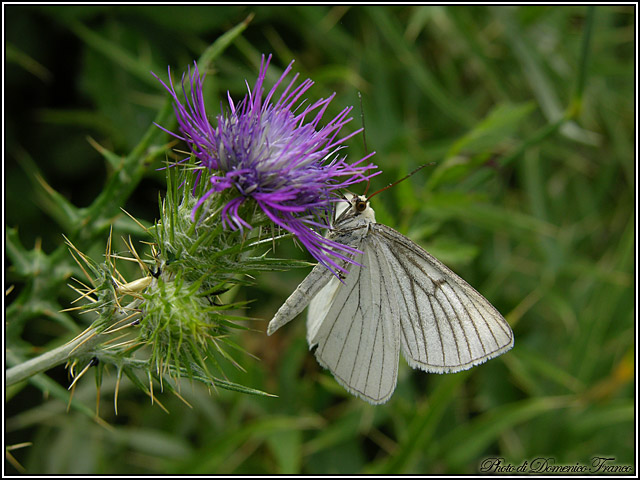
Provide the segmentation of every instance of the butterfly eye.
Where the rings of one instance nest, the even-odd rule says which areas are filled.
[[[367,201],[365,201],[358,199],[357,201],[356,199],[355,207],[356,211],[361,213],[362,212],[366,209],[367,205]]]

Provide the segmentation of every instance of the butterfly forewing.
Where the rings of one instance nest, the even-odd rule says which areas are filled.
[[[387,284],[377,280],[389,276],[388,266],[384,258],[379,258],[373,250],[366,247],[366,240],[363,245],[364,255],[355,258],[362,266],[353,266],[343,285],[339,285],[337,294],[326,315],[322,318],[315,334],[309,337],[310,346],[318,345],[315,354],[320,364],[329,369],[340,384],[352,393],[374,404],[382,403],[388,400],[395,389],[399,356],[399,337],[398,324],[394,319],[397,314],[397,308]],[[313,317],[315,313],[312,307],[309,312],[308,328],[319,319]]]
[[[472,287],[444,265],[411,240],[385,225],[372,224],[369,236],[376,238],[376,250],[383,252],[391,267],[395,281],[401,331],[402,352],[410,365],[428,371],[440,373],[464,370],[501,354],[513,345],[513,337],[510,327],[497,310]]]

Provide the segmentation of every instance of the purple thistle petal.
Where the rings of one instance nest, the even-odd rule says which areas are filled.
[[[328,221],[338,199],[336,191],[371,178],[380,172],[369,173],[376,166],[367,162],[373,153],[350,164],[337,155],[348,139],[359,133],[361,129],[342,138],[338,138],[341,128],[353,119],[349,115],[353,107],[347,107],[322,127],[318,127],[335,95],[308,103],[304,96],[314,83],[309,78],[296,85],[299,75],[295,74],[289,82],[284,82],[292,70],[293,60],[285,69],[274,85],[265,95],[264,84],[272,56],[263,56],[257,80],[252,89],[247,82],[247,93],[241,102],[235,103],[228,92],[228,112],[218,115],[215,127],[208,119],[203,94],[203,81],[196,63],[181,80],[184,102],[180,102],[170,75],[168,85],[158,79],[172,97],[180,134],[168,132],[187,143],[195,156],[207,170],[200,171],[198,175],[209,175],[210,187],[197,202],[192,215],[195,220],[196,212],[213,193],[232,192],[231,198],[221,210],[222,225],[232,230],[252,229],[251,225],[239,215],[239,208],[251,198],[272,222],[295,235],[298,241],[319,261],[333,272],[345,271],[345,263],[356,263],[351,259],[357,250],[320,236],[319,230],[329,227]],[[277,97],[276,91],[282,87],[283,92]],[[187,94],[185,81],[190,88]]]

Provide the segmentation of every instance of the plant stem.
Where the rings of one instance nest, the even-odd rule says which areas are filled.
[[[48,352],[7,369],[5,378],[6,386],[10,386],[38,373],[42,372],[63,363],[69,359],[72,354],[75,356],[90,350],[97,344],[104,340],[95,328],[90,328],[69,342]]]

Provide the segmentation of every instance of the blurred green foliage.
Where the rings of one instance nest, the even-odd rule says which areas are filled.
[[[516,466],[538,457],[553,458],[556,464],[590,464],[593,456],[615,457],[615,463],[634,465],[634,336],[634,180],[634,6],[525,6],[51,6],[5,5],[5,155],[6,287],[15,286],[7,298],[8,365],[68,340],[91,321],[56,313],[74,298],[64,279],[81,276],[63,245],[62,233],[72,237],[77,246],[100,262],[111,223],[115,238],[129,234],[148,241],[118,207],[149,223],[158,217],[158,195],[164,193],[164,173],[156,170],[168,154],[169,137],[160,131],[145,136],[160,112],[167,111],[167,97],[149,71],[166,78],[167,64],[177,76],[223,34],[247,21],[213,63],[205,83],[210,114],[215,115],[228,90],[239,99],[256,77],[261,53],[273,53],[279,69],[295,58],[295,70],[317,82],[310,94],[315,98],[337,92],[326,119],[348,105],[356,105],[351,131],[360,127],[358,92],[362,94],[367,146],[384,173],[373,181],[372,190],[382,187],[423,163],[437,163],[374,199],[378,219],[418,241],[483,293],[510,321],[516,337],[513,351],[465,373],[439,376],[401,367],[398,388],[389,403],[376,408],[348,395],[316,362],[306,345],[304,318],[299,318],[270,338],[263,334],[268,320],[307,272],[266,273],[257,278],[255,286],[235,291],[236,300],[257,300],[243,313],[257,319],[233,339],[258,358],[239,358],[246,371],[226,368],[228,380],[279,395],[265,399],[184,382],[181,394],[191,407],[169,393],[156,393],[169,415],[123,379],[116,417],[113,410],[114,375],[106,375],[100,394],[100,421],[95,419],[96,389],[88,375],[77,387],[71,410],[65,414],[68,382],[61,367],[6,390],[6,445],[32,444],[11,450],[12,457],[30,474],[293,473],[387,473],[454,474],[477,473],[484,458],[499,457]],[[121,168],[144,137],[144,160],[131,171]],[[277,256],[309,259],[289,241],[278,245]],[[348,153],[354,161],[366,152],[360,136],[351,140]],[[105,196],[116,175],[120,190]],[[6,464],[6,473],[15,473],[15,462]],[[90,210],[101,197],[100,212]]]

